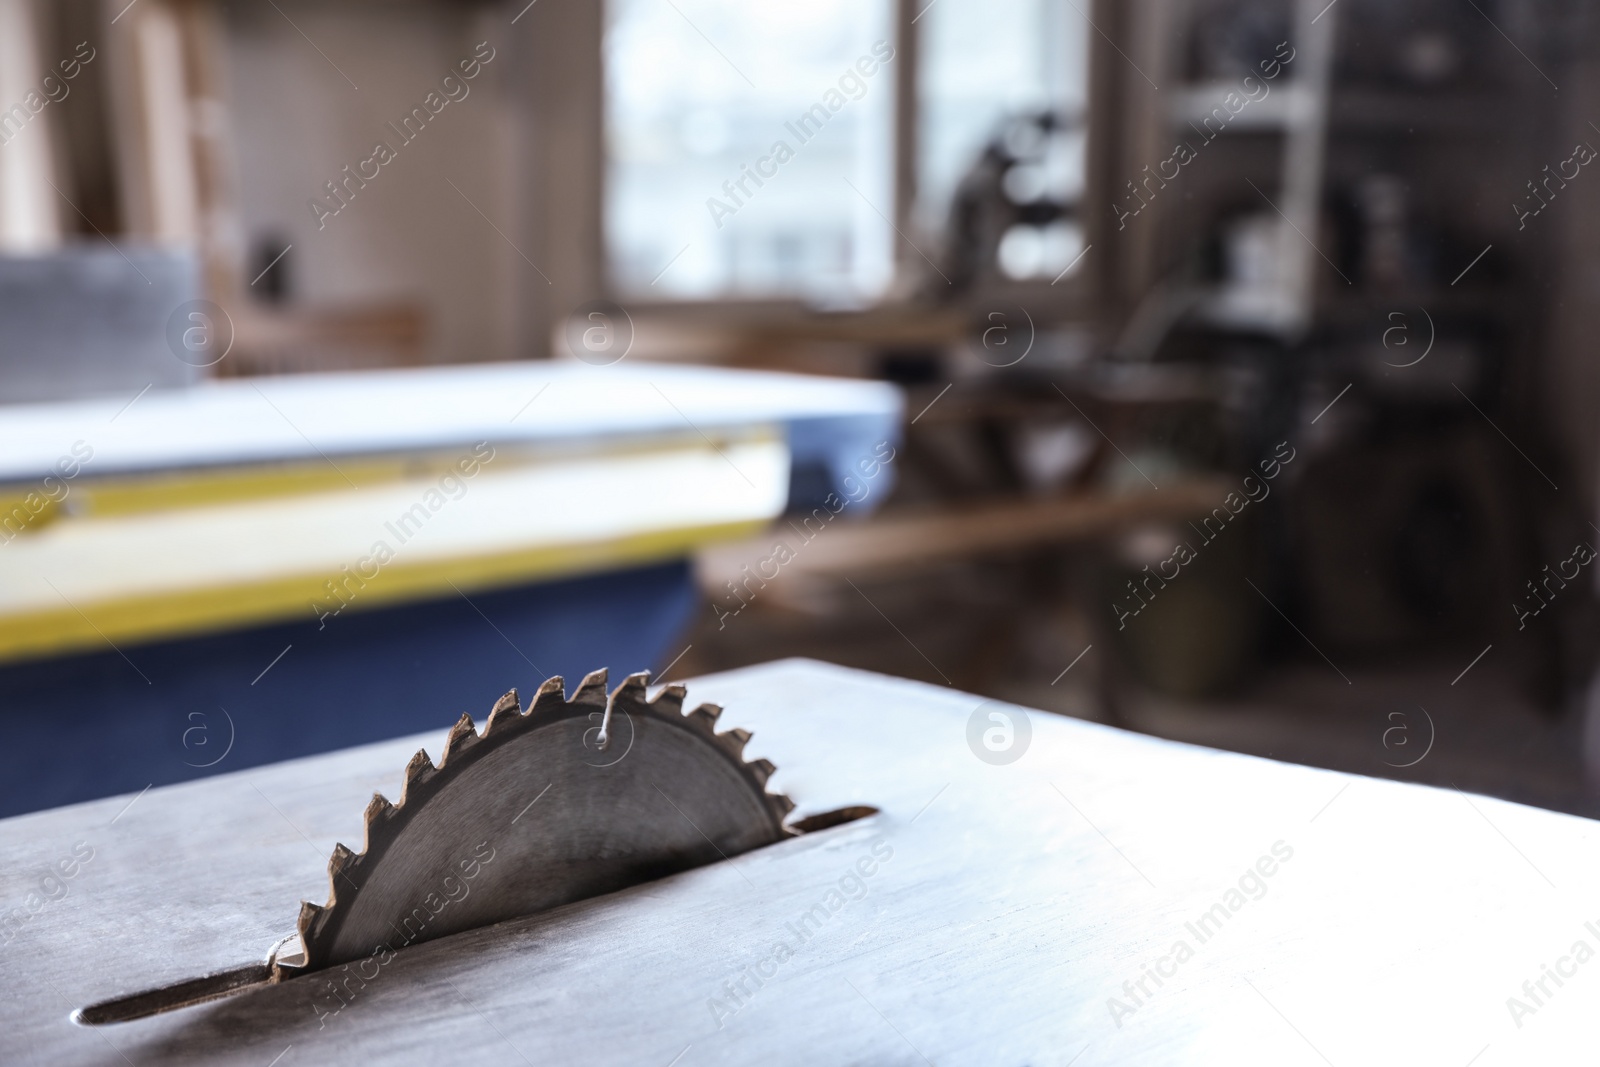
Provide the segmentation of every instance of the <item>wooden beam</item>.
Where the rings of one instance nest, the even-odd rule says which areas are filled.
[[[0,0],[0,253],[35,253],[56,247],[61,242],[61,199],[51,185],[55,181],[51,132],[53,107],[40,82],[50,70],[40,54],[40,42],[34,0]]]
[[[724,580],[739,580],[743,566],[771,557],[774,541],[782,540],[795,550],[795,559],[783,565],[779,575],[787,577],[903,572],[969,557],[1096,539],[1143,523],[1185,519],[1219,505],[1230,488],[1218,479],[1168,485],[1157,491],[1115,495],[1099,492],[1042,500],[1008,500],[977,504],[957,510],[945,509],[887,515],[857,522],[842,518],[821,523],[819,518],[794,517],[777,522],[764,536],[747,541],[707,548],[696,558],[702,586],[721,589]]]

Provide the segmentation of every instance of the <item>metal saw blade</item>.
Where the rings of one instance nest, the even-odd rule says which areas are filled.
[[[569,700],[559,676],[545,681],[525,714],[514,690],[496,702],[481,735],[467,714],[452,729],[438,767],[420,750],[406,768],[404,792],[398,805],[376,793],[365,812],[365,846],[359,854],[337,844],[329,863],[330,891],[326,905],[303,903],[298,926],[301,952],[274,961],[274,978],[278,980],[602,894],[743,853],[792,835],[783,824],[793,802],[764,788],[775,768],[765,760],[745,761],[746,730],[714,731],[721,708],[706,704],[685,715],[683,686],[671,685],[647,702],[647,672],[630,675],[607,700],[605,670],[590,673]]]

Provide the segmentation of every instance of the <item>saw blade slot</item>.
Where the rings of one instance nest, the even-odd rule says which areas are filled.
[[[96,1026],[128,1022],[221,999],[259,987],[316,975],[316,970],[279,978],[271,963],[285,958],[274,955],[291,938],[285,938],[275,944],[267,962],[252,964],[89,1005],[71,1012],[72,1021],[81,1025]],[[853,805],[803,817],[792,822],[789,827],[795,834],[775,844],[843,826],[879,813],[878,807]]]

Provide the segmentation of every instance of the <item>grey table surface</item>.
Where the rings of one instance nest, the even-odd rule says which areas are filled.
[[[1475,1064],[1591,1062],[1600,1027],[1590,1006],[1600,987],[1600,868],[1593,822],[1482,797],[1351,776],[1171,743],[923,685],[795,659],[689,681],[689,697],[725,705],[723,724],[755,730],[748,753],[779,765],[774,782],[808,812],[870,803],[880,814],[619,893],[402,950],[340,1001],[310,977],[121,1025],[82,1027],[69,1014],[88,1003],[261,958],[293,926],[299,900],[326,898],[326,861],[336,839],[360,847],[362,811],[373,790],[397,798],[406,760],[420,745],[436,756],[455,709],[442,709],[439,732],[1,821],[0,837],[0,1064],[79,1064],[633,1064],[686,1067],[709,1063],[1094,1065],[1118,1063]],[[1032,734],[1020,759],[998,766],[978,758],[968,727],[997,709]]]

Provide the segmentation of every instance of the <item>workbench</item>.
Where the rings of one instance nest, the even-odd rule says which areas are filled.
[[[698,602],[687,559],[701,545],[761,530],[786,508],[838,491],[880,443],[898,440],[899,391],[882,383],[681,366],[526,362],[212,381],[188,389],[131,391],[127,397],[0,406],[0,724],[12,750],[36,755],[8,762],[0,786],[0,815],[202,776],[216,767],[265,763],[416,731],[452,699],[493,700],[487,677],[515,669],[581,673],[596,661],[663,671],[685,648],[677,639]],[[55,714],[65,702],[80,710],[65,723]],[[892,466],[875,483],[886,492]]]
[[[424,735],[0,821],[0,976],[0,1061],[10,1064],[372,1064],[959,1064],[1097,1067],[1109,1064],[1464,1065],[1589,1062],[1598,1032],[1591,1003],[1600,973],[1600,864],[1593,822],[1476,795],[1352,776],[1172,743],[934,687],[803,661],[787,661],[688,681],[689,699],[725,705],[721,726],[753,729],[748,755],[778,764],[773,783],[808,813],[871,804],[878,814],[607,896],[402,950],[334,1016],[318,1015],[305,978],[137,1021],[96,1028],[74,1024],[69,1013],[93,1002],[259,959],[293,926],[299,899],[324,900],[334,842],[360,847],[361,814],[374,790],[397,797],[406,761],[420,744],[437,756],[455,705]],[[992,712],[1005,715],[1028,746],[1010,763],[980,759],[968,737]],[[75,872],[36,900],[43,876],[65,858]],[[538,677],[500,678],[529,692]]]

